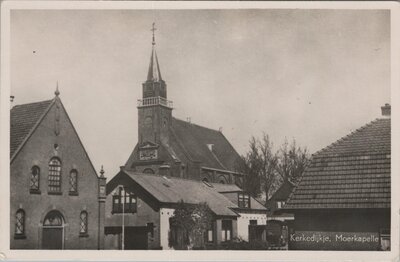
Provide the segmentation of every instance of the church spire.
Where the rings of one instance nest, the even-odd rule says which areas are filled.
[[[157,82],[162,81],[161,73],[160,70],[157,56],[155,46],[155,33],[156,29],[155,27],[155,23],[153,22],[151,31],[153,32],[152,39],[152,50],[149,68],[148,72],[147,81]]]

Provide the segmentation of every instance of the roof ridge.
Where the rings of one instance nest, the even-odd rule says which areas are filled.
[[[222,134],[219,130],[213,129],[208,127],[202,126],[198,124],[193,123],[185,121],[186,120],[177,119],[179,118],[171,117],[174,119],[182,122],[186,124],[187,125],[192,125],[202,128],[207,129],[213,131],[217,133],[221,133]]]
[[[12,110],[16,108],[18,108],[22,106],[26,106],[30,105],[43,103],[46,102],[51,102],[55,99],[54,98],[52,99],[44,100],[40,101],[27,103],[23,104],[14,105],[11,109]]]
[[[379,119],[375,119],[352,131],[346,135],[343,136],[327,146],[315,152],[313,155],[317,155],[325,152],[338,144],[343,141],[347,139],[357,133],[363,130],[374,123]]]

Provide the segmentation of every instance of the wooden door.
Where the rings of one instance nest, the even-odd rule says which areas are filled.
[[[63,247],[63,228],[43,228],[42,243],[42,249],[62,249]]]

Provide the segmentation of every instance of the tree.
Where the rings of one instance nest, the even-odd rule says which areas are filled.
[[[237,170],[245,175],[243,188],[252,196],[258,198],[261,194],[265,194],[267,200],[271,194],[276,191],[285,179],[289,179],[292,183],[297,183],[307,164],[310,158],[309,154],[306,148],[298,147],[294,138],[290,145],[286,138],[281,147],[275,153],[273,149],[273,144],[268,135],[264,133],[261,140],[253,136],[249,142],[249,150],[245,155],[241,157],[240,161],[237,166]]]
[[[287,179],[296,184],[299,180],[307,165],[310,159],[310,156],[308,152],[307,148],[302,148],[297,145],[295,139],[293,139],[290,145],[288,142],[286,137],[283,144],[278,152],[278,157],[277,172],[280,176],[280,180],[283,181]]]
[[[196,205],[190,205],[180,201],[177,208],[175,210],[173,215],[170,219],[170,225],[169,246],[175,249],[191,249],[195,246],[196,247],[204,247],[204,236],[208,229],[211,228],[213,219],[213,214],[207,203],[200,203]]]

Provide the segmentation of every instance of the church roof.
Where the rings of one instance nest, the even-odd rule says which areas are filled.
[[[18,150],[24,143],[45,114],[49,110],[50,106],[54,101],[54,99],[50,100],[26,104],[17,105],[12,108],[10,112],[10,156],[12,159]]]
[[[224,216],[237,216],[237,214],[229,208],[237,208],[237,206],[215,190],[214,188],[209,187],[200,181],[186,179],[171,177],[165,177],[158,175],[137,173],[124,170],[122,172],[129,176],[133,180],[154,197],[161,203],[174,204],[179,203],[182,199],[185,203],[192,204],[197,204],[205,202],[209,205],[210,209],[217,215]]]
[[[180,151],[193,161],[200,161],[202,167],[205,167],[224,170],[235,171],[236,162],[240,157],[240,156],[222,133],[222,132],[204,127],[191,123],[174,118],[173,117],[172,126],[172,135],[175,138],[171,140],[171,145],[175,151]],[[208,145],[212,145],[212,149],[210,149]]]
[[[378,119],[373,121],[318,152],[314,155],[310,164],[306,169],[298,185],[293,192],[284,208],[285,209],[356,208],[390,208],[391,198],[391,126],[390,119]]]

